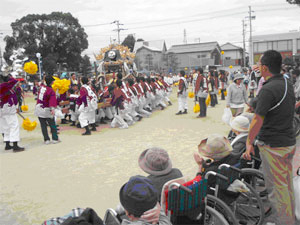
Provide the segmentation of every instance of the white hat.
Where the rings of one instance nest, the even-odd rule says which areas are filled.
[[[238,73],[234,75],[234,80],[233,81],[240,79],[244,79],[245,78],[241,75],[243,74]]]
[[[240,116],[242,115],[238,116],[234,118],[230,121],[230,124],[231,128],[237,131],[242,132],[248,132],[249,130],[250,123],[249,119],[244,116]]]

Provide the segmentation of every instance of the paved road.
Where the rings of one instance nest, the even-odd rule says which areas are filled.
[[[189,114],[175,117],[177,110],[177,101],[174,93],[172,97],[174,105],[162,111],[157,111],[150,117],[134,125],[127,130],[113,129],[103,127],[98,128],[99,132],[87,137],[83,137],[79,134],[83,130],[63,128],[60,135],[62,144],[44,146],[39,126],[34,132],[21,131],[22,140],[21,144],[27,148],[26,152],[17,153],[5,152],[3,144],[0,145],[0,178],[1,182],[0,195],[1,202],[0,209],[0,224],[13,225],[13,224],[24,225],[41,224],[42,221],[51,217],[62,216],[75,207],[93,207],[102,218],[107,208],[114,208],[118,202],[118,193],[121,186],[130,176],[140,174],[145,175],[139,167],[137,162],[140,153],[147,148],[154,146],[160,146],[168,151],[173,162],[173,166],[179,168],[185,176],[193,177],[196,170],[192,155],[201,139],[212,133],[220,133],[226,135],[230,128],[221,122],[221,118],[224,107],[224,101],[214,108],[208,108],[208,117],[204,119],[195,119],[196,115],[192,112],[193,102],[189,98]],[[26,114],[31,120],[36,119],[32,112],[34,105],[33,99],[28,98],[27,102],[31,110]]]

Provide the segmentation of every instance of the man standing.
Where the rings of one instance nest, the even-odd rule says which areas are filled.
[[[60,142],[57,132],[57,127],[54,118],[55,113],[55,109],[57,106],[57,102],[56,95],[54,91],[51,86],[52,86],[54,79],[52,76],[49,75],[45,77],[45,81],[46,85],[42,84],[40,87],[39,92],[37,98],[37,104],[35,108],[35,115],[38,116],[41,126],[42,133],[44,138],[44,143],[48,145],[48,144],[53,143],[55,144]],[[52,142],[50,142],[50,140],[47,127],[48,125],[50,126],[52,137]]]
[[[88,84],[88,78],[86,77],[82,77],[81,80],[82,86],[80,89],[80,95],[77,101],[78,109],[80,113],[79,117],[79,121],[81,126],[81,128],[85,128],[85,133],[81,134],[84,135],[90,135],[91,133],[89,128],[88,126],[90,123],[92,127],[91,131],[96,131],[95,116],[95,111],[98,107],[97,101],[97,97]]]
[[[252,121],[247,141],[247,149],[244,156],[247,160],[251,158],[251,153],[254,154],[253,142],[257,135],[257,143],[260,153],[263,165],[263,170],[265,177],[266,186],[269,190],[269,198],[274,212],[270,217],[270,224],[283,225],[295,225],[295,202],[293,186],[292,163],[295,150],[295,136],[293,128],[293,121],[295,102],[295,98],[292,83],[282,75],[280,74],[282,61],[281,53],[273,50],[265,51],[260,60],[260,70],[262,77],[266,80],[259,94],[255,111],[255,115]]]
[[[176,115],[187,114],[187,91],[188,85],[186,80],[184,76],[185,76],[185,72],[183,70],[179,72],[181,73],[180,74],[179,85],[177,96],[178,96],[178,100],[179,108],[178,106],[179,111],[176,114]]]
[[[206,110],[207,112],[206,102],[205,102],[208,95],[208,85],[207,78],[203,76],[203,70],[202,68],[198,68],[198,75],[196,81],[195,88],[195,92],[194,90],[195,95],[198,99],[200,107],[200,113],[197,117],[197,118],[201,118],[206,117]]]
[[[4,135],[4,142],[6,143],[5,150],[13,149],[14,152],[24,151],[24,148],[18,146],[18,142],[20,141],[19,128],[19,124],[18,119],[16,114],[18,111],[18,101],[16,93],[14,89],[18,82],[17,80],[8,76],[3,77],[4,82],[0,84],[0,122],[1,130]],[[10,142],[12,142],[14,146],[10,146]]]

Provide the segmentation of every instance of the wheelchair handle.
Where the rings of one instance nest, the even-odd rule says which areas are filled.
[[[260,159],[252,154],[249,155],[251,155],[251,159],[254,159],[256,161],[261,162],[261,159]]]
[[[191,194],[192,192],[192,190],[185,186],[181,185],[180,186],[179,188],[184,191]]]
[[[192,193],[192,190],[178,183],[171,183],[169,186],[169,190],[173,189],[174,186],[186,192],[191,193]]]
[[[238,172],[238,173],[242,173],[241,169],[238,168],[233,166],[230,166],[230,170],[231,169]]]
[[[228,177],[225,176],[221,174],[216,173],[216,176],[225,181],[228,181]]]
[[[217,173],[213,171],[210,171],[205,174],[205,179],[208,179],[209,176],[212,175],[219,177],[219,178],[224,180],[227,181],[228,181],[228,178],[225,176]]]

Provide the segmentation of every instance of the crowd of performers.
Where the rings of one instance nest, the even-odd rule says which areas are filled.
[[[33,92],[37,100],[37,104],[35,110],[35,115],[38,116],[40,122],[45,144],[56,143],[60,142],[58,135],[58,119],[60,119],[62,124],[71,123],[70,126],[75,126],[86,129],[82,135],[91,135],[91,131],[95,131],[98,124],[105,124],[109,123],[112,128],[118,128],[125,129],[145,117],[149,117],[155,109],[162,109],[172,104],[169,98],[168,98],[172,91],[173,79],[159,75],[149,77],[141,75],[136,77],[132,75],[124,77],[119,73],[108,82],[105,76],[100,76],[96,79],[92,79],[83,76],[78,80],[74,74],[71,78],[71,85],[69,91],[61,95],[55,92],[51,87],[54,81],[53,76],[46,76],[41,84],[35,84]],[[52,142],[48,135],[47,126],[50,126],[52,135]]]
[[[228,82],[228,74],[211,70],[204,74],[202,68],[200,68],[187,75],[182,70],[178,75],[152,74],[149,77],[141,73],[136,76],[130,75],[124,76],[120,73],[114,74],[109,81],[103,74],[96,78],[78,77],[73,73],[70,78],[71,84],[69,90],[62,95],[52,89],[52,85],[55,80],[51,75],[45,76],[42,82],[35,81],[33,90],[37,103],[35,109],[35,114],[39,119],[45,144],[59,143],[59,124],[65,124],[70,123],[70,126],[86,129],[82,135],[91,135],[91,131],[96,131],[97,124],[109,124],[113,128],[120,127],[118,128],[125,129],[145,117],[149,117],[156,108],[162,110],[168,105],[172,105],[169,97],[172,92],[172,84],[178,83],[178,111],[175,115],[187,114],[187,102],[188,92],[193,92],[195,96],[195,102],[198,102],[200,106],[200,113],[197,118],[206,117],[207,105],[206,100],[209,94],[211,101],[211,108],[218,104],[217,94],[219,90],[221,95],[221,100],[225,100],[225,93]],[[6,144],[5,150],[13,149],[16,151],[21,151],[25,149],[20,147],[16,144],[20,139],[16,113],[21,110],[20,106],[24,97],[20,88],[18,81],[11,76],[6,76],[1,86],[1,118],[0,122],[1,128],[1,132],[4,136],[4,140]],[[50,127],[52,138],[48,136],[48,126]],[[189,86],[192,86],[192,90],[188,90]],[[14,143],[14,147],[10,146],[10,143]]]

